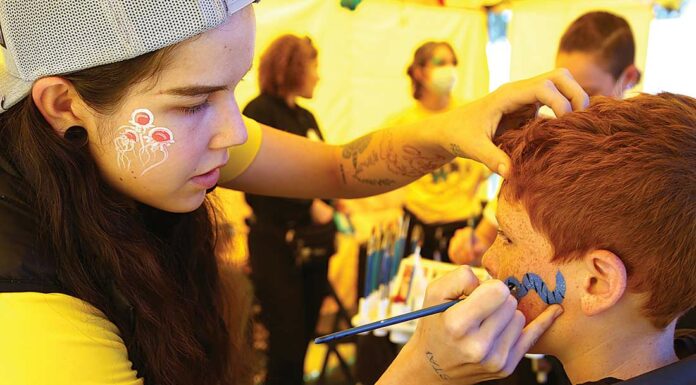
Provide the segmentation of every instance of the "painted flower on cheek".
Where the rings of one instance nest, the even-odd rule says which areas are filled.
[[[139,161],[140,165],[144,168],[140,175],[141,176],[165,162],[168,158],[168,147],[175,143],[173,132],[167,128],[163,127],[157,127],[154,123],[155,119],[153,113],[147,109],[135,109],[131,115],[130,124],[119,127],[117,136],[114,140],[117,156],[117,162],[120,169],[130,170],[134,160]]]

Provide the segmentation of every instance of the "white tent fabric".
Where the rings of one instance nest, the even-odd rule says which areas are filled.
[[[457,98],[464,101],[484,95],[488,90],[488,71],[486,59],[487,30],[486,15],[484,8],[474,10],[406,4],[395,0],[372,0],[364,2],[353,12],[339,6],[339,1],[319,0],[264,0],[256,6],[257,26],[257,58],[252,71],[238,88],[238,101],[243,106],[258,93],[257,74],[258,58],[273,39],[284,33],[310,36],[319,50],[319,74],[321,78],[313,100],[300,102],[315,113],[327,141],[331,143],[343,143],[380,127],[389,116],[411,105],[410,83],[405,70],[417,46],[428,40],[444,40],[453,45],[459,60],[459,80],[454,92]]]
[[[566,1],[532,0],[520,0],[512,2],[512,19],[509,26],[508,35],[511,47],[510,80],[517,80],[527,78],[553,69],[556,53],[561,36],[569,24],[578,17],[587,12],[601,10],[612,12],[625,18],[628,22],[632,29],[636,43],[636,62],[639,69],[645,72],[645,65],[650,22],[653,18],[652,3],[648,1],[636,0],[615,0],[611,1],[601,0]],[[639,84],[634,90],[640,90],[643,84]]]

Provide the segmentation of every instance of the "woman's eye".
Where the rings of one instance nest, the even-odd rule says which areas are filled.
[[[185,107],[181,109],[185,114],[189,115],[193,115],[199,112],[200,112],[209,106],[209,103],[207,99],[206,101],[198,105],[190,107]]]

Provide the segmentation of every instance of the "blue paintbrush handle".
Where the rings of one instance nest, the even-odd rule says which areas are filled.
[[[338,339],[378,329],[384,327],[420,318],[442,312],[461,301],[460,299],[433,306],[383,320],[378,321],[357,327],[334,333],[314,339],[315,344],[319,344],[329,342]]]

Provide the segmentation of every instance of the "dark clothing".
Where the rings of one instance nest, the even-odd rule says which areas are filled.
[[[312,200],[278,198],[247,194],[246,199],[253,211],[254,217],[249,221],[250,231],[248,239],[252,279],[261,309],[260,319],[269,331],[266,385],[297,385],[303,383],[304,358],[309,341],[313,338],[322,302],[328,291],[328,258],[298,262],[296,251],[288,241],[288,232],[313,227],[310,211]],[[307,110],[298,106],[290,108],[283,99],[262,94],[250,102],[244,110],[243,114],[263,124],[305,137],[312,129],[318,138],[322,139],[315,117]],[[331,244],[334,239],[330,237]]]
[[[678,321],[676,327],[678,329],[696,329],[696,307],[687,311]]]
[[[23,292],[28,291],[46,293],[56,292],[69,294],[59,283],[55,268],[55,261],[51,258],[41,257],[41,252],[38,248],[36,215],[27,198],[31,193],[29,187],[6,156],[0,150],[0,292]]]
[[[297,266],[294,260],[293,253],[285,242],[284,235],[272,227],[251,226],[249,236],[250,263],[252,271],[252,281],[255,286],[255,293],[261,306],[260,319],[269,332],[266,370],[267,374],[266,384],[303,384],[303,375],[304,359],[308,343],[313,338],[321,304],[327,290],[328,263]]]
[[[323,140],[314,116],[307,110],[299,106],[289,107],[283,99],[268,95],[262,94],[250,102],[243,110],[244,115],[266,125],[300,136],[307,137],[309,131],[313,129],[319,138]],[[253,210],[257,222],[284,226],[288,224],[295,225],[311,225],[310,208],[312,200],[278,198],[247,194],[246,199]]]
[[[467,226],[475,225],[476,219],[467,220],[438,224],[427,224],[419,220],[417,216],[404,207],[404,211],[411,217],[407,234],[407,239],[411,239],[414,226],[419,225],[423,231],[423,237],[421,251],[421,256],[428,259],[438,260],[443,262],[452,263],[448,253],[449,244],[456,231]]]

